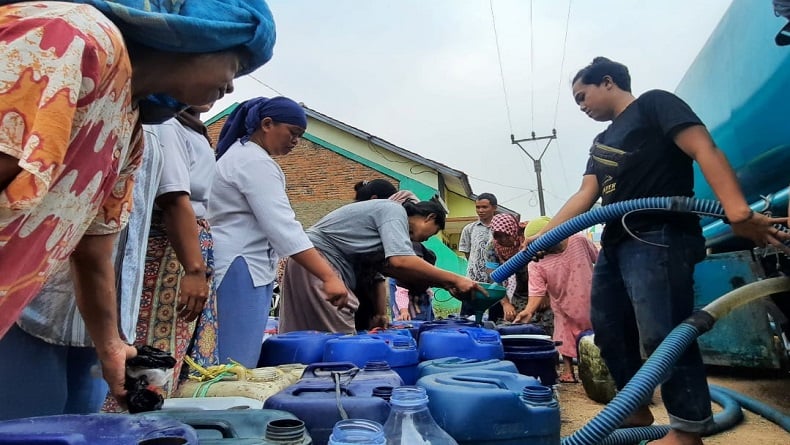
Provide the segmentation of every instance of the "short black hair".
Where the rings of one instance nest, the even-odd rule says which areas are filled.
[[[406,211],[408,216],[412,216],[417,215],[426,217],[431,214],[435,214],[435,220],[437,225],[440,230],[444,230],[446,221],[446,212],[443,206],[435,201],[431,200],[427,201],[414,202],[406,201],[402,204]]]
[[[359,181],[354,185],[355,195],[355,201],[366,201],[371,199],[374,195],[379,199],[387,199],[397,192],[397,188],[390,182],[384,179],[374,179],[370,181]]]
[[[631,78],[628,69],[624,64],[607,59],[609,58],[599,56],[593,59],[591,63],[577,72],[571,83],[574,84],[577,80],[581,79],[582,83],[587,85],[591,84],[598,85],[602,83],[605,76],[610,76],[613,82],[621,89],[627,92],[631,92]]]
[[[491,205],[496,206],[497,206],[497,200],[496,196],[491,193],[483,193],[479,195],[478,195],[476,199],[476,201],[483,200],[488,200]]]

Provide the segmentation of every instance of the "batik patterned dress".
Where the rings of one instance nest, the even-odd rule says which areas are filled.
[[[64,265],[82,236],[111,234],[120,231],[126,222],[131,208],[133,173],[141,161],[142,139],[136,113],[131,107],[131,64],[119,30],[103,15],[90,6],[65,3],[47,2],[0,6],[0,153],[16,158],[21,170],[0,193],[0,337],[5,333],[28,302],[37,295],[49,275]]]

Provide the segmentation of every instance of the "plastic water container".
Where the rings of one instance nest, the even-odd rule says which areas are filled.
[[[264,367],[295,363],[308,364],[322,361],[326,342],[344,334],[313,331],[294,331],[284,334],[272,335],[262,343],[258,367]]]
[[[387,401],[389,394],[379,394],[374,390],[378,386],[384,386],[392,382],[382,381],[380,385],[370,379],[365,379],[355,384],[356,376],[347,375],[340,378],[339,401],[335,382],[333,376],[305,378],[267,399],[264,405],[264,409],[273,409],[286,411],[292,413],[305,422],[306,428],[316,444],[326,444],[336,422],[342,420],[340,405],[349,418],[365,419],[384,424],[389,414],[390,407]]]
[[[501,336],[512,335],[547,335],[546,331],[541,327],[537,325],[527,323],[523,324],[519,323],[520,324],[500,324],[496,326],[496,331],[499,332]]]
[[[351,362],[327,362],[312,364],[306,368],[300,381],[304,383],[311,381],[330,382],[334,383],[334,375],[336,372],[342,382],[353,389],[354,393],[358,396],[374,396],[385,397],[394,388],[403,385],[403,381],[399,374],[390,368],[385,361],[370,361],[361,370]]]
[[[337,362],[342,361],[351,362],[362,369],[370,361],[383,361],[389,364],[390,368],[399,374],[406,385],[415,384],[417,377],[417,365],[419,361],[416,341],[412,338],[398,334],[363,334],[361,335],[349,335],[332,339],[326,343],[323,359],[324,362]]]
[[[169,410],[146,413],[138,415],[147,419],[171,419],[188,425],[195,429],[201,445],[208,441],[226,439],[265,439],[260,443],[268,444],[281,443],[287,439],[289,444],[298,445],[306,445],[312,443],[312,439],[307,432],[304,423],[289,412],[267,409],[242,409],[240,410]]]
[[[440,319],[424,322],[419,327],[419,337],[423,332],[435,329],[448,328],[476,327],[476,325],[474,321],[463,318],[449,318],[445,319]]]
[[[92,414],[90,415],[64,415],[27,418],[0,422],[0,444],[5,445],[39,444],[56,445],[106,445],[167,445],[198,444],[198,436],[194,429],[172,418],[147,418],[135,415],[111,414]]]
[[[387,329],[376,329],[362,332],[361,334],[374,335],[398,335],[405,336],[410,338],[414,338],[416,341],[416,337],[412,335],[411,331],[407,329],[399,329],[391,327]]]
[[[578,376],[588,397],[592,400],[601,403],[607,403],[613,399],[616,394],[616,385],[607,367],[600,354],[600,349],[594,344],[594,335],[591,330],[581,333],[577,341],[578,359]]]
[[[552,386],[557,383],[556,367],[559,359],[559,354],[554,342],[547,336],[538,335],[532,336],[528,335],[504,336],[502,340],[504,348],[504,358],[514,363],[521,374],[538,378],[543,385]]]
[[[560,416],[559,405],[554,397],[551,388],[541,385],[536,379],[511,372],[479,370],[433,374],[420,379],[417,385],[425,388],[429,398],[429,408],[435,421],[460,444],[490,445],[519,444],[542,445],[555,445],[560,443]]]
[[[419,338],[420,328],[422,324],[426,323],[425,321],[415,320],[411,320],[407,321],[395,321],[391,323],[389,329],[392,330],[408,330],[413,338],[419,343]]]
[[[504,358],[503,346],[499,335],[495,330],[473,327],[463,327],[461,328],[439,328],[425,331],[420,334],[419,357],[421,361],[450,357],[456,357],[481,360],[500,359]]]
[[[435,359],[422,362],[418,366],[418,374],[420,378],[429,375],[446,372],[482,370],[491,370],[518,373],[516,366],[512,362],[505,360],[492,359],[488,360],[466,359],[458,357],[444,357],[446,358]]]
[[[180,410],[228,410],[251,409],[261,409],[263,406],[263,401],[246,397],[204,397],[202,398],[173,398],[165,399],[162,409],[165,410],[171,409]]]
[[[201,382],[190,380],[183,382],[176,391],[175,397],[184,397],[188,398],[201,397],[245,397],[262,401],[297,381],[305,366],[301,365],[280,365],[282,366],[250,369],[246,370],[242,375],[233,374],[222,380]]]
[[[363,419],[349,419],[347,420],[342,420],[336,423],[329,439],[328,445],[386,445],[386,439],[384,435],[383,426],[379,423]]]

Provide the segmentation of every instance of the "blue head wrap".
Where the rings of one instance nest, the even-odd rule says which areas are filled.
[[[307,121],[305,112],[301,105],[286,97],[279,96],[270,99],[261,97],[248,100],[236,107],[227,119],[221,130],[216,150],[218,160],[237,140],[246,141],[260,126],[261,121],[268,116],[275,122],[295,125],[303,129],[307,129]]]
[[[125,38],[162,51],[189,53],[209,53],[240,47],[245,48],[249,59],[239,74],[248,74],[264,64],[271,59],[276,35],[273,17],[264,0],[70,0],[74,3],[82,3],[91,5],[98,9],[118,26]]]

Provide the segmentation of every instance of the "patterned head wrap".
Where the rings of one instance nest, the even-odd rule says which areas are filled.
[[[516,254],[520,250],[522,242],[524,238],[521,232],[518,219],[510,214],[500,213],[493,216],[490,226],[492,233],[500,232],[512,236],[515,242],[513,246],[504,246],[497,242],[495,237],[493,241],[495,251],[500,260],[506,261]]]
[[[246,141],[260,126],[261,121],[268,116],[275,122],[295,125],[301,128],[307,129],[307,120],[305,112],[301,105],[286,97],[279,96],[270,99],[261,97],[248,100],[236,107],[230,115],[222,128],[217,145],[217,156],[218,160],[237,140]]]
[[[116,24],[126,38],[146,46],[164,51],[186,53],[208,53],[244,47],[248,60],[239,75],[248,74],[264,64],[271,59],[276,38],[275,26],[272,14],[264,0],[70,0],[74,3],[89,4],[99,10]]]

